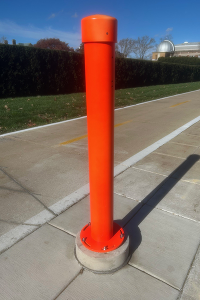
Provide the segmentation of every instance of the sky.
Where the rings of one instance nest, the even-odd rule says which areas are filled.
[[[102,14],[114,17],[118,20],[118,41],[125,38],[131,38],[135,39],[146,35],[155,39],[157,43],[167,34],[172,34],[174,45],[185,42],[200,42],[200,0],[167,1],[159,0],[139,0],[135,1],[127,0],[56,0],[39,0],[32,1],[24,0],[0,0],[0,37],[6,37],[10,45],[12,43],[12,39],[16,39],[16,43],[30,43],[35,44],[39,39],[46,38],[58,38],[62,41],[68,43],[70,47],[78,48],[81,42],[81,19],[87,16],[95,14]]]

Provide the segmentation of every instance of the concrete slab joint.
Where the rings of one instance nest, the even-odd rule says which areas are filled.
[[[86,248],[82,243],[80,239],[80,232],[76,235],[75,248],[75,256],[79,263],[85,268],[95,273],[113,273],[120,269],[127,264],[130,258],[129,245],[129,236],[127,235],[125,240],[123,244],[121,246],[114,250],[110,252],[101,253],[92,251]]]

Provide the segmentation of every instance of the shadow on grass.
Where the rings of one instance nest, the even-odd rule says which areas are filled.
[[[135,207],[121,220],[114,220],[119,224],[124,227],[134,218],[135,222],[133,222],[133,226],[127,230],[126,230],[129,235],[130,241],[130,254],[132,255],[137,248],[138,248],[142,241],[142,235],[140,230],[139,225],[148,215],[159,203],[172,189],[178,182],[190,169],[200,158],[200,155],[192,154],[178,167],[165,179],[150,193]],[[152,198],[152,197],[156,195],[151,203],[152,204],[147,205]],[[145,205],[145,209],[143,209],[141,214],[141,210]]]

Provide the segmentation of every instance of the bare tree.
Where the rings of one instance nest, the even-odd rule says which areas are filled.
[[[48,38],[46,39],[40,39],[34,46],[34,47],[39,48],[46,49],[57,50],[70,51],[74,51],[74,49],[68,46],[68,43],[63,42],[58,39],[54,38]]]
[[[149,56],[149,51],[155,47],[155,39],[148,36],[144,36],[142,37],[137,37],[139,38],[135,41],[134,46],[132,52],[135,53],[136,57],[140,59],[147,59]]]
[[[124,58],[124,54],[119,52],[120,51],[115,51],[115,57],[122,58]]]
[[[122,53],[124,58],[126,58],[131,54],[129,53],[133,52],[133,48],[135,44],[135,40],[134,40],[130,38],[125,38],[127,39],[123,39],[118,42],[115,47],[116,52]]]
[[[0,38],[0,44],[5,44],[5,43],[7,40],[7,38],[3,36]]]

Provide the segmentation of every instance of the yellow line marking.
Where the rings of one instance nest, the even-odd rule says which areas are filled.
[[[82,136],[66,141],[62,143],[60,143],[60,145],[64,145],[72,143],[85,138],[88,136],[87,134]]]
[[[65,145],[78,141],[87,137],[88,135],[87,134],[82,136],[63,142],[59,144],[60,146]],[[132,120],[128,120],[130,121],[126,121],[122,123],[119,123],[115,125],[113,126],[116,127],[123,125],[127,123],[132,122]]]
[[[128,120],[130,121],[126,121],[122,123],[119,123],[115,125],[113,126],[116,127],[126,124],[130,122],[132,122],[132,120]]]
[[[183,102],[173,105],[174,106],[170,106],[170,108],[176,107],[176,106],[192,101],[190,100],[188,101]]]

